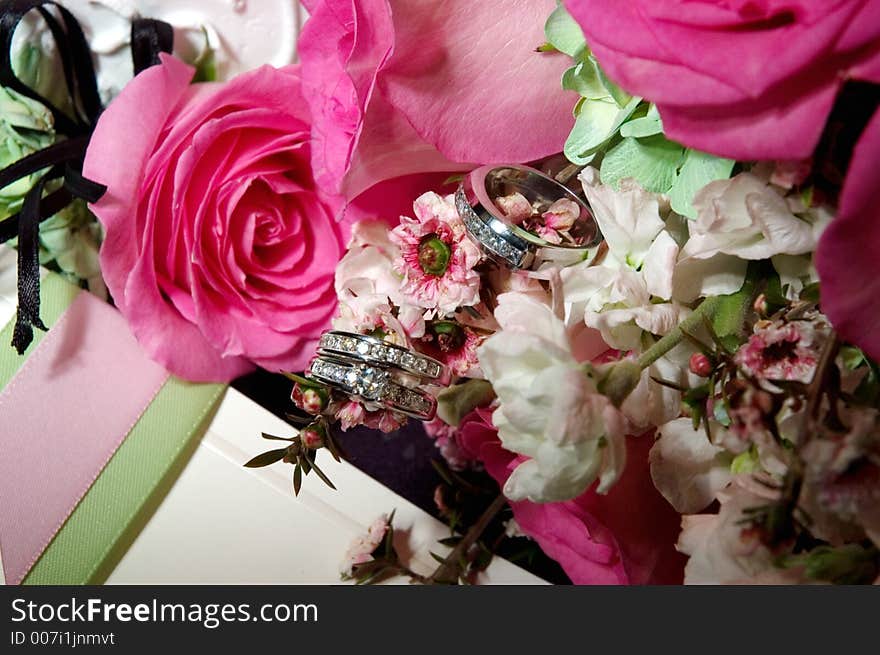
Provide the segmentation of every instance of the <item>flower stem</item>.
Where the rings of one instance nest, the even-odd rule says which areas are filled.
[[[440,565],[428,579],[428,584],[439,583],[454,584],[458,579],[460,571],[460,560],[480,537],[494,518],[506,504],[507,500],[503,494],[499,494],[492,503],[484,512],[473,526],[468,531],[462,539],[448,555]]]
[[[720,305],[721,297],[715,296],[706,299],[685,319],[675,328],[659,340],[638,358],[637,363],[643,369],[649,367],[679,344],[684,338],[684,333],[690,333],[702,325],[704,320],[712,318]]]

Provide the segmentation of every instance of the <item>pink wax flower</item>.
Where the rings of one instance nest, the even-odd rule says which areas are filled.
[[[361,425],[387,433],[393,432],[406,423],[406,417],[402,415],[386,410],[379,410],[373,411],[367,410],[361,402],[350,400],[340,406],[334,416],[334,420],[338,422],[341,429],[345,431]]]
[[[607,74],[626,90],[658,104],[665,133],[674,140],[694,148],[735,159],[806,159],[813,153],[837,93],[846,78],[880,82],[880,50],[875,46],[880,36],[880,0],[843,0],[832,2],[810,0],[565,0],[565,5],[583,29],[588,45]]]
[[[560,152],[573,123],[571,109],[578,97],[559,88],[559,79],[571,60],[559,53],[537,53],[534,49],[544,41],[542,25],[555,6],[554,0],[486,0],[477,3],[466,0],[363,0],[305,0],[309,16],[298,43],[305,91],[314,117],[313,161],[317,181],[351,201],[371,187],[380,190],[386,208],[398,207],[402,198],[396,179],[401,176],[441,171],[467,170],[471,164],[492,161],[529,161]],[[436,184],[424,184],[421,189],[436,188]]]
[[[322,330],[328,325],[336,307],[333,271],[344,249],[347,227],[335,223],[335,210],[320,197],[310,170],[310,123],[297,69],[263,67],[224,83],[190,84],[194,69],[171,57],[162,55],[162,62],[134,78],[101,116],[90,143],[84,167],[85,176],[107,185],[107,193],[92,208],[107,233],[101,251],[101,269],[116,303],[144,350],[178,376],[195,381],[227,381],[257,365],[272,370],[302,370]]]
[[[817,363],[823,335],[818,327],[809,321],[796,321],[785,323],[760,322],[756,325],[754,333],[744,345],[737,351],[734,360],[747,374],[759,380],[779,380],[809,383],[812,379]]]
[[[479,367],[479,362],[477,351],[482,339],[472,328],[453,321],[431,321],[426,323],[425,334],[419,339],[415,340],[414,345],[420,351],[440,361],[448,367],[453,376],[482,377]]]
[[[395,271],[404,278],[401,292],[407,302],[442,316],[452,312],[461,307],[479,304],[480,275],[472,269],[481,261],[480,251],[467,235],[463,222],[455,210],[452,196],[442,197],[430,191],[419,197],[414,204],[416,218],[401,217],[401,223],[391,233],[391,241],[400,248],[400,254],[395,263]]]
[[[373,553],[383,541],[389,529],[389,524],[387,515],[382,515],[373,522],[368,528],[366,534],[357,537],[351,544],[342,562],[341,573],[345,576],[350,575],[354,566],[370,561]]]
[[[427,435],[434,440],[436,446],[451,469],[458,471],[466,469],[471,461],[467,453],[461,449],[457,441],[458,430],[436,417],[432,421],[424,423],[424,428]]]
[[[684,560],[674,549],[680,518],[655,488],[650,477],[647,455],[654,440],[646,436],[627,439],[627,465],[620,478],[607,494],[601,496],[592,488],[574,500],[540,504],[527,501],[511,502],[514,517],[522,532],[536,540],[545,554],[558,561],[574,584],[673,584],[681,582]],[[459,443],[464,451],[483,462],[487,471],[502,486],[521,459],[503,448],[491,421],[492,410],[481,407],[465,417],[459,429]]]

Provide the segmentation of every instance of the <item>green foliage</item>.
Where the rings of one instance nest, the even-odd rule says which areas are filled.
[[[547,42],[557,50],[573,57],[578,57],[586,47],[585,39],[581,28],[561,4],[551,13],[545,24],[545,35]]]
[[[55,138],[52,115],[43,105],[4,87],[0,87],[0,170],[29,155],[54,143]],[[42,172],[38,172],[0,189],[0,221],[20,211],[26,193],[38,180]]]
[[[196,70],[193,79],[193,83],[217,81],[217,71],[216,54],[210,43],[206,28],[202,28],[204,43],[203,48],[193,63]]]
[[[696,217],[692,202],[696,192],[711,181],[730,177],[735,162],[686,148],[664,137],[661,116],[656,106],[628,93],[607,77],[585,41],[583,31],[560,4],[547,20],[545,27],[546,47],[567,54],[575,63],[563,73],[562,88],[578,93],[581,97],[574,107],[575,124],[564,145],[564,153],[572,163],[582,166],[599,163],[603,182],[617,187],[622,179],[633,178],[647,191],[669,194],[673,210],[692,219]]]
[[[733,160],[716,157],[693,149],[687,149],[685,153],[683,162],[675,177],[674,181],[668,192],[670,197],[672,209],[681,215],[696,219],[696,211],[692,204],[694,196],[697,192],[709,183],[716,180],[730,178],[735,163]]]
[[[465,416],[478,407],[487,405],[496,397],[490,383],[484,380],[471,379],[463,383],[445,388],[439,392],[437,397],[438,403],[437,416],[448,424],[456,428]]]
[[[668,140],[663,135],[654,135],[649,137],[641,138],[625,137],[608,150],[602,161],[600,171],[602,182],[617,187],[622,179],[633,178],[647,191],[657,193],[666,193],[672,188],[685,156],[685,148]]]
[[[805,576],[809,579],[837,584],[871,584],[880,572],[880,552],[876,547],[857,544],[846,544],[838,547],[821,545],[803,554],[785,557],[778,563],[785,568],[803,567]]]

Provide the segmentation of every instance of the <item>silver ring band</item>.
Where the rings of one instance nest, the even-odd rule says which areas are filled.
[[[436,411],[436,399],[426,392],[406,387],[394,381],[390,372],[382,368],[359,362],[319,356],[312,359],[305,374],[309,378],[339,390],[350,396],[414,418],[426,421],[433,419]]]
[[[587,260],[595,255],[601,236],[591,210],[585,201],[561,183],[533,168],[519,165],[483,166],[467,175],[455,194],[456,208],[470,236],[492,257],[512,268],[521,269],[534,269],[544,262],[551,262],[564,266]],[[554,244],[510,222],[494,202],[496,198],[513,192],[520,193],[531,203],[549,207],[555,200],[566,199],[573,201],[580,209],[577,225],[584,245]]]
[[[405,348],[368,335],[342,331],[327,331],[320,337],[317,354],[349,358],[382,367],[392,367],[432,383],[446,385],[449,381],[449,370],[442,363],[432,358]]]

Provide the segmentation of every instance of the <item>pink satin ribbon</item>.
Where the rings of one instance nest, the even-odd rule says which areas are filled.
[[[86,292],[80,293],[0,395],[0,547],[7,584],[20,584],[168,378],[167,372],[143,353],[118,311]]]

